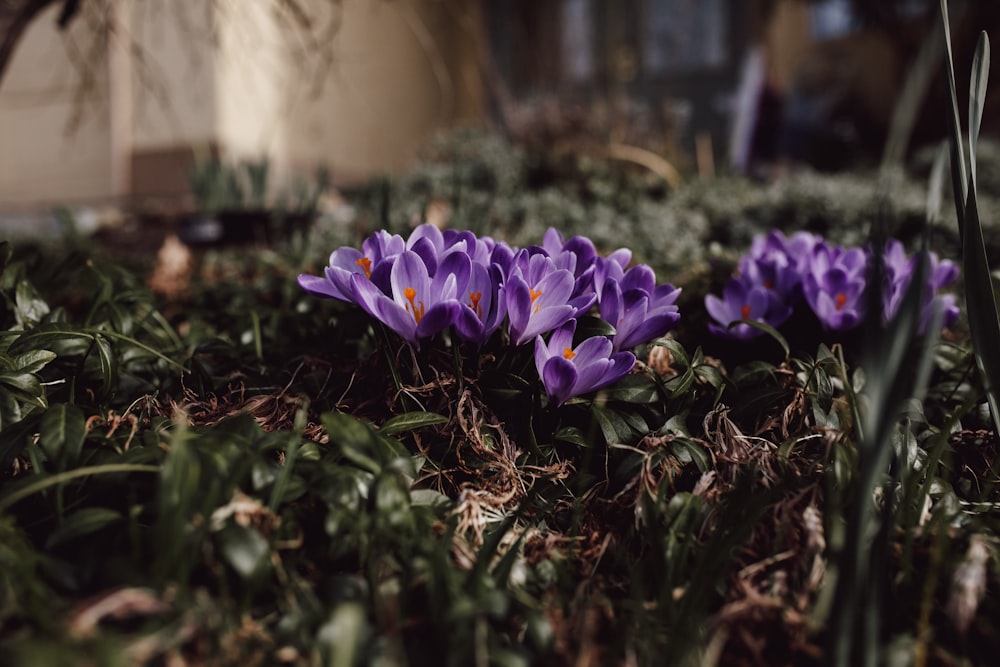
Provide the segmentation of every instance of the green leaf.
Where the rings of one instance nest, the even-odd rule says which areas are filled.
[[[703,473],[711,469],[711,458],[709,454],[701,445],[687,438],[676,438],[671,443],[671,450],[680,462],[684,464],[690,463],[694,463],[698,470]]]
[[[976,159],[977,145],[985,103],[990,63],[990,51],[988,35],[981,31],[973,61],[970,88],[969,117],[968,136],[970,156],[969,164],[970,170],[970,186],[975,189],[977,180]]]
[[[609,445],[629,442],[634,431],[617,411],[595,405],[591,405],[591,412],[600,427],[606,443]]]
[[[960,125],[946,0],[941,0],[941,9],[946,39],[947,72],[953,112],[951,126],[951,159],[954,196],[962,246],[962,268],[965,281],[966,306],[976,362],[990,408],[995,431],[1000,434],[1000,349],[996,344],[1000,337],[1000,324],[979,217],[975,168],[977,142],[985,100],[990,57],[988,36],[982,32],[974,56],[969,105],[970,179],[966,175],[964,158],[961,142]]]
[[[608,400],[637,404],[647,404],[658,401],[657,385],[653,379],[642,373],[633,373],[622,378],[614,384],[598,392]]]
[[[1000,321],[998,317],[980,224],[974,188],[970,188],[967,207],[966,232],[963,244],[969,243],[969,250],[964,259],[965,288],[968,320],[976,359],[993,419],[996,432],[1000,434],[1000,348],[997,344],[1000,339]]]
[[[360,662],[361,650],[366,643],[369,630],[364,608],[356,602],[342,602],[334,609],[329,618],[318,630],[315,643],[315,649],[319,654],[313,662],[331,667],[351,667]]]
[[[266,538],[253,528],[230,522],[218,534],[219,547],[224,560],[246,581],[255,581],[268,571],[270,563],[270,546]]]
[[[52,406],[46,410],[41,417],[39,443],[48,456],[56,463],[59,469],[65,469],[75,463],[79,459],[86,433],[85,418],[79,407],[71,404],[60,403]]]
[[[928,186],[928,196],[926,210],[926,217],[928,225],[932,225],[941,219],[941,210],[943,198],[945,168],[948,160],[948,148],[946,142],[942,142],[941,146],[935,158],[932,168]]]
[[[412,506],[429,506],[435,508],[449,508],[453,506],[453,501],[445,495],[432,489],[422,488],[410,490],[410,498]]]
[[[100,364],[100,374],[102,385],[101,391],[104,396],[110,396],[118,382],[118,363],[114,355],[108,339],[102,336],[94,336],[94,343]]]
[[[663,337],[654,342],[654,346],[664,347],[668,349],[675,361],[677,363],[684,367],[690,366],[690,361],[689,356],[680,342],[675,339],[667,337]]]
[[[553,436],[554,440],[568,443],[583,447],[587,447],[590,443],[585,439],[582,431],[576,427],[567,426],[559,429]]]
[[[102,507],[88,507],[75,512],[52,531],[46,542],[46,548],[50,548],[79,537],[99,531],[103,528],[119,521],[123,518],[121,513],[113,509]]]
[[[44,390],[37,375],[32,373],[16,372],[5,372],[0,374],[0,385],[5,385],[7,389],[21,400],[32,403],[40,407],[46,407],[47,403]]]
[[[403,432],[410,431],[438,424],[447,423],[448,418],[440,414],[428,412],[415,411],[401,414],[391,418],[382,424],[379,430],[383,435],[392,435]]]
[[[40,296],[31,283],[22,279],[15,288],[15,313],[18,323],[22,326],[36,324],[46,315],[50,312],[49,306]]]
[[[0,495],[0,513],[8,508],[27,497],[49,488],[54,487],[79,478],[84,478],[95,475],[137,472],[156,473],[160,472],[160,466],[140,464],[106,464],[77,468],[56,474],[48,475],[41,477],[31,477],[16,481],[4,488],[4,493]]]
[[[957,88],[955,77],[951,41],[951,32],[947,4],[947,0],[940,0],[940,10],[945,38],[946,72],[948,80],[951,105],[950,123],[949,128],[952,183],[960,237],[964,237],[965,217],[965,203],[967,199],[968,183],[964,153],[962,146],[961,133],[958,105]]]
[[[321,420],[333,446],[335,446],[344,458],[364,470],[377,474],[387,464],[396,458],[407,453],[400,443],[389,437],[382,437],[368,424],[354,417],[338,412],[331,412],[322,414]]]
[[[37,373],[58,356],[50,350],[40,349],[27,352],[16,356],[10,360],[10,366],[12,370],[28,373]]]
[[[591,316],[585,316],[577,319],[577,328],[574,335],[574,341],[576,344],[588,338],[598,336],[611,336],[616,333],[616,329],[607,321],[597,317]]]
[[[0,392],[0,433],[23,418],[23,413],[20,402],[9,392]]]

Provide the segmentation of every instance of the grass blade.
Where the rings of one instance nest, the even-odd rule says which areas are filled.
[[[977,143],[984,108],[990,58],[989,39],[983,32],[978,42],[973,62],[972,81],[970,85],[969,118],[970,179],[966,179],[960,139],[960,130],[957,109],[957,93],[954,82],[950,38],[946,50],[951,99],[954,112],[951,131],[953,179],[962,246],[962,267],[965,279],[966,306],[976,362],[990,408],[995,431],[1000,434],[1000,349],[996,344],[1000,339],[1000,317],[997,312],[989,266],[978,211],[975,164]],[[946,3],[942,2],[946,31],[948,26]]]

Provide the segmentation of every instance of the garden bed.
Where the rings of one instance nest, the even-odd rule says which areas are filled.
[[[867,405],[885,359],[866,358],[868,340],[792,319],[780,329],[792,352],[764,335],[753,349],[712,335],[703,299],[721,291],[755,236],[774,229],[820,233],[831,244],[863,246],[884,194],[892,230],[914,253],[925,216],[927,180],[919,169],[883,194],[868,173],[825,176],[803,171],[770,186],[731,178],[694,183],[675,193],[639,168],[560,156],[529,156],[489,135],[463,135],[437,147],[424,166],[405,177],[345,194],[347,204],[308,231],[267,247],[197,250],[180,287],[165,295],[147,288],[154,262],[122,265],[111,246],[22,243],[2,248],[0,449],[0,646],[9,664],[349,665],[354,664],[630,664],[823,665],[856,628],[838,615],[845,608],[881,617],[874,643],[884,660],[932,664],[989,664],[998,649],[998,578],[997,449],[963,317],[932,341],[931,366],[922,400],[902,403],[905,428],[893,429],[891,461],[865,496]],[[547,228],[590,238],[602,257],[624,246],[662,282],[681,288],[669,334],[634,346],[638,364],[625,378],[566,398],[542,381],[531,352],[488,342],[471,353],[451,333],[414,344],[357,305],[308,293],[296,282],[299,274],[321,276],[334,248],[359,247],[377,229],[407,237],[425,220],[523,247],[542,244]],[[863,599],[844,601],[843,585],[858,552],[871,562]],[[869,509],[883,519],[873,544],[852,544],[845,526]],[[933,232],[939,256],[958,260],[954,218],[944,216]],[[991,204],[988,159],[979,167],[986,212]],[[988,250],[1000,253],[1000,236],[986,228]],[[599,316],[576,326],[602,333]]]

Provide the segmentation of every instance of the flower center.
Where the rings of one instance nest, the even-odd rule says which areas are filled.
[[[740,311],[741,309],[741,316],[743,321],[746,321],[750,319],[751,311],[751,307],[748,305],[742,305]]]
[[[482,292],[469,292],[470,305],[476,315],[482,320],[483,316],[482,305],[481,307],[480,303],[482,296]]]
[[[416,295],[416,290],[410,287],[404,288],[404,296],[409,303],[406,307],[407,311],[413,314],[416,322],[419,323],[425,312],[425,307],[423,301],[419,301],[419,307],[415,301]]]
[[[371,260],[366,257],[362,257],[356,260],[356,264],[362,267],[364,271],[367,278],[370,279],[371,277]]]
[[[838,293],[835,297],[835,307],[837,311],[841,311],[845,305],[847,301],[847,296],[843,293]]]
[[[563,357],[571,361],[577,354],[570,348],[566,347],[563,352]]]
[[[765,279],[763,282],[763,286],[768,289],[772,289],[774,284],[773,280],[769,279]]]
[[[537,298],[543,294],[543,292],[534,290],[529,288],[531,303],[534,304]],[[540,304],[535,306],[534,312],[540,312]]]

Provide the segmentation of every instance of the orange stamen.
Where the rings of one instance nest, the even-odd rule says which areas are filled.
[[[483,312],[480,303],[482,296],[482,292],[470,292],[469,295],[470,301],[470,305],[476,315],[481,319],[483,318]]]
[[[570,360],[574,358],[576,354],[570,347],[565,347],[563,353],[564,358]]]
[[[371,277],[371,260],[366,257],[362,257],[356,260],[356,264],[362,267],[364,271],[367,278],[370,279]]]
[[[838,293],[835,297],[835,307],[837,311],[842,310],[846,303],[847,299],[846,295],[843,293]]]
[[[773,287],[773,281],[769,279],[765,279],[763,282],[764,287],[768,289],[772,289]]]
[[[531,303],[534,304],[537,298],[544,293],[541,291],[537,291],[533,289],[529,288],[530,297],[531,299]],[[540,304],[535,306],[534,311],[536,313],[540,311]]]
[[[419,323],[425,312],[425,307],[422,301],[419,302],[419,306],[415,303],[416,291],[410,287],[404,288],[404,296],[410,304],[405,309],[413,314],[417,323]]]
[[[741,308],[741,312],[742,320],[745,321],[750,320],[751,308],[749,305],[744,305]]]

